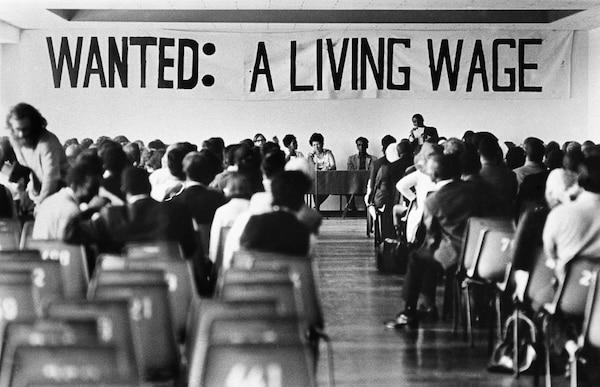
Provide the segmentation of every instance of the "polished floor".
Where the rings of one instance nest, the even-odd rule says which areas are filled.
[[[486,369],[488,360],[487,337],[484,332],[476,332],[476,347],[472,348],[459,336],[453,335],[451,323],[424,324],[416,331],[386,329],[382,323],[398,312],[402,281],[402,276],[378,274],[375,267],[373,240],[366,237],[365,219],[353,218],[332,218],[324,220],[316,250],[316,257],[319,269],[318,278],[319,289],[326,322],[326,330],[333,342],[335,375],[336,386],[430,386],[439,385],[444,387],[489,386],[533,386],[533,378],[525,375],[516,380],[510,375],[488,373]],[[322,345],[318,376],[320,386],[328,386],[326,347]],[[568,386],[567,381],[561,377],[553,377],[553,387]],[[438,308],[441,307],[441,290],[438,299]]]

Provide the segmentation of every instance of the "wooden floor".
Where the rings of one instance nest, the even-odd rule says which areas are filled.
[[[487,373],[486,368],[488,359],[487,340],[484,332],[478,332],[475,348],[471,348],[458,336],[454,338],[451,323],[423,324],[417,331],[386,329],[382,323],[396,314],[399,309],[402,280],[400,276],[380,274],[375,270],[373,240],[367,238],[365,220],[354,218],[350,219],[332,218],[324,220],[316,250],[317,263],[319,268],[318,281],[327,332],[331,337],[334,350],[334,373],[337,386],[432,386],[437,384],[444,387],[461,386],[532,386],[532,376],[523,376],[516,381],[511,375]],[[322,343],[318,377],[320,387],[328,384],[326,350]],[[553,387],[568,386],[567,381],[561,377],[553,377]],[[438,296],[438,309],[442,299]]]

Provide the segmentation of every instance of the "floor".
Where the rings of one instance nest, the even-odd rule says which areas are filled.
[[[316,246],[316,257],[319,270],[318,283],[326,324],[326,332],[330,335],[333,345],[335,386],[430,386],[440,383],[445,387],[460,386],[532,386],[532,376],[523,376],[516,380],[510,375],[490,373],[486,370],[488,360],[487,337],[484,332],[476,332],[476,344],[473,349],[458,335],[453,335],[451,323],[424,324],[415,331],[386,329],[383,322],[396,314],[400,306],[401,276],[379,274],[375,267],[373,240],[366,237],[366,227],[364,218],[332,218],[324,220],[319,240]],[[322,344],[318,375],[319,386],[328,386],[326,347]],[[569,385],[563,377],[553,377],[553,386],[560,387]],[[441,290],[438,299],[438,307],[441,307]]]

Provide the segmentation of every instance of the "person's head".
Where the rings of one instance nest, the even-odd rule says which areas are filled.
[[[444,142],[443,147],[443,153],[446,154],[453,154],[457,156],[459,156],[465,149],[465,143],[457,138],[453,137]]]
[[[579,143],[575,141],[570,141],[572,142],[569,142],[566,148],[566,152],[575,151],[581,151],[582,149],[582,145]]]
[[[549,208],[553,208],[562,203],[570,201],[576,196],[579,191],[579,186],[577,182],[578,177],[575,172],[559,168],[558,168],[551,171],[548,176],[545,189],[545,198]]]
[[[523,144],[525,152],[526,158],[529,161],[538,163],[542,164],[545,153],[545,147],[543,141],[537,138],[533,137],[529,137],[524,140],[524,144]]]
[[[288,208],[293,211],[298,211],[304,203],[304,194],[310,189],[310,180],[303,172],[297,171],[285,171],[275,176],[272,182],[271,187],[273,198],[273,205],[276,206]]]
[[[188,181],[192,181],[207,185],[212,181],[218,172],[219,160],[208,150],[204,149],[199,152],[192,151],[187,153],[184,157],[182,163],[182,169],[185,176]]]
[[[579,171],[579,167],[584,160],[584,156],[582,152],[577,150],[570,150],[572,151],[565,152],[563,160],[563,168],[570,170],[577,173]]]
[[[396,142],[396,140],[393,136],[389,135],[385,135],[382,139],[381,141],[382,147],[382,152],[385,154],[387,147],[391,144]]]
[[[399,155],[397,149],[398,144],[394,143],[392,143],[386,148],[385,155],[386,158],[389,163],[393,163],[397,161],[399,159]]]
[[[127,196],[139,195],[143,194],[148,195],[150,194],[152,188],[149,179],[149,175],[147,171],[140,168],[131,167],[124,169],[121,175],[121,189],[123,193]]]
[[[223,152],[223,166],[226,168],[230,167],[235,165],[235,153],[236,149],[241,146],[238,144],[232,144],[227,146],[226,146]]]
[[[323,151],[324,139],[323,135],[319,133],[313,133],[309,139],[309,143],[315,152],[320,153]]]
[[[412,122],[414,127],[423,127],[424,125],[424,119],[422,115],[420,114],[414,114],[412,117]]]
[[[427,169],[433,182],[437,182],[447,180],[453,180],[461,178],[460,162],[458,158],[454,155],[435,154],[428,158],[427,165]]]
[[[459,155],[459,159],[461,172],[463,178],[470,176],[474,176],[479,174],[481,167],[480,157],[477,151],[472,147],[468,147]]]
[[[166,155],[167,159],[167,167],[170,171],[171,175],[181,180],[185,180],[185,175],[183,169],[182,161],[187,154],[195,150],[193,146],[186,142],[181,142],[172,144],[168,147]]]
[[[99,148],[98,154],[103,159],[104,169],[118,176],[119,176],[124,169],[128,166],[131,166],[131,163],[120,145],[116,143],[111,140],[105,140]]]
[[[67,146],[65,150],[65,154],[70,165],[73,166],[75,163],[77,157],[81,152],[82,150],[79,144],[78,144],[73,143],[68,146]]]
[[[588,140],[586,141],[584,141],[581,146],[581,149],[585,157],[587,157],[593,154],[596,148],[596,146],[593,141]]]
[[[285,135],[282,141],[284,146],[285,147],[291,150],[295,151],[297,149],[298,143],[297,145],[297,140],[295,136],[291,134],[286,134],[288,135]]]
[[[402,139],[396,146],[396,150],[399,157],[408,157],[408,156],[412,157],[412,149],[410,143],[407,139]]]
[[[600,157],[592,156],[583,160],[579,167],[579,174],[578,181],[579,185],[583,190],[594,193],[600,193]]]
[[[263,134],[259,133],[258,133],[254,136],[253,140],[254,146],[259,147],[259,148],[266,143],[266,138]]]
[[[224,187],[223,191],[226,197],[231,198],[235,198],[250,199],[254,192],[252,184],[250,180],[246,175],[236,172],[232,172],[229,176]]]
[[[473,135],[474,137],[474,132],[471,130],[466,130],[463,135],[462,137],[462,141],[466,143],[472,143]]]
[[[546,167],[550,170],[552,170],[563,167],[564,152],[558,148],[552,151],[546,155],[545,162]]]
[[[525,152],[523,148],[517,146],[509,148],[507,152],[505,158],[506,164],[509,169],[515,169],[523,166],[526,160]]]
[[[502,161],[502,150],[499,145],[497,140],[493,138],[487,136],[480,139],[478,146],[478,152],[481,158],[482,162],[488,162],[494,164],[500,164]]]
[[[234,155],[235,163],[237,167],[239,172],[245,174],[260,174],[260,168],[261,160],[260,155],[251,148],[242,145],[237,148]]]
[[[279,150],[275,150],[265,155],[261,163],[261,170],[264,178],[268,179],[272,179],[275,175],[283,171],[286,163],[285,159],[285,155],[283,151]]]
[[[79,145],[79,142],[77,138],[69,138],[64,142],[63,147],[66,150],[70,145],[74,144]]]
[[[156,170],[161,168],[161,160],[163,156],[165,151],[164,149],[160,150],[147,148],[142,151],[141,157],[141,161],[142,167],[148,171],[148,172],[152,172]]]
[[[90,138],[85,138],[83,139],[82,139],[80,144],[83,150],[84,149],[88,149],[94,143],[92,139]]]
[[[122,146],[124,146],[130,142],[128,138],[126,136],[122,135],[118,135],[113,138],[114,143],[115,142],[118,143]]]
[[[441,155],[442,151],[441,147],[430,143],[424,143],[419,152],[414,157],[414,162],[415,168],[421,172],[426,173],[427,160],[434,155]]]
[[[369,140],[364,137],[358,137],[355,141],[357,149],[359,154],[362,155],[366,154],[366,151],[368,147],[369,142],[367,141]]]
[[[46,131],[47,121],[35,107],[25,103],[19,103],[11,108],[7,116],[6,121],[7,128],[10,130],[11,135],[17,142],[21,146],[34,147],[37,143],[41,135]]]
[[[102,159],[98,155],[97,150],[92,148],[84,150],[78,155],[75,161],[76,165],[84,166],[89,173],[95,174],[100,176],[104,173],[103,163]]]
[[[126,144],[127,145],[123,146],[123,150],[133,166],[139,166],[141,161],[141,152],[138,144],[134,142]]]
[[[205,148],[211,151],[222,161],[223,157],[223,153],[225,146],[224,140],[220,137],[212,137],[203,142],[203,148]]]
[[[560,147],[560,145],[555,141],[551,141],[547,143],[545,147],[545,151],[546,155],[555,150],[561,150]]]
[[[148,145],[148,149],[161,150],[163,150],[167,148],[167,147],[165,143],[159,139],[155,139],[155,140],[149,142]]]
[[[269,153],[270,153],[274,151],[280,150],[280,148],[279,144],[271,141],[267,141],[269,142],[264,143],[262,147],[259,148],[260,152],[261,158],[263,158]]]
[[[88,203],[92,198],[98,194],[102,176],[87,168],[85,164],[74,164],[69,170],[66,178],[68,186],[71,188],[75,196],[80,203]]]

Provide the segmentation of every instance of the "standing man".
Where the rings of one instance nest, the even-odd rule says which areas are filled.
[[[46,198],[56,192],[65,185],[65,179],[68,163],[63,147],[57,137],[46,129],[47,121],[35,107],[25,103],[19,103],[12,108],[7,117],[7,127],[10,132],[9,140],[14,151],[19,164],[30,169],[30,180],[25,194],[21,196],[21,210],[31,213],[35,205],[39,204]]]
[[[436,127],[429,127],[424,125],[424,117],[420,114],[415,114],[412,118],[413,127],[410,132],[409,137],[413,151],[416,154],[422,145],[424,142],[429,142],[438,143],[439,137]]]
[[[368,154],[367,150],[369,142],[365,137],[358,137],[355,141],[358,152],[359,153],[349,156],[347,163],[347,170],[351,171],[362,170],[370,170],[374,161],[376,161],[376,157]],[[352,200],[352,195],[345,195],[348,202],[348,209],[352,211],[356,210],[356,203]]]

